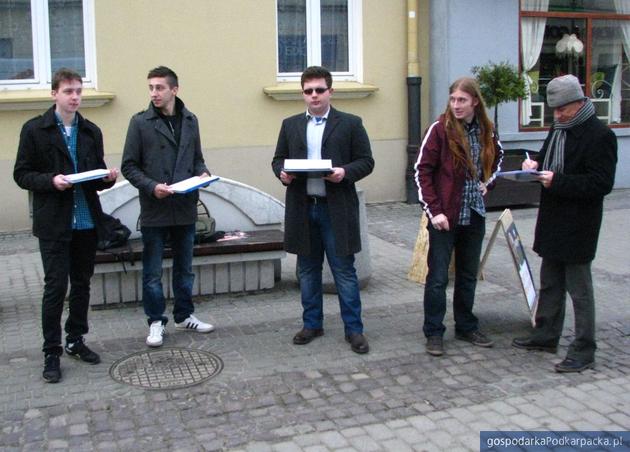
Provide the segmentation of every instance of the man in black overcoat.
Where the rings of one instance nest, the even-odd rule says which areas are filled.
[[[355,353],[368,353],[369,346],[363,332],[359,286],[354,263],[354,254],[361,250],[359,215],[359,204],[355,183],[371,173],[374,166],[369,139],[359,117],[338,111],[329,105],[333,93],[332,77],[329,71],[322,67],[313,66],[306,69],[301,76],[303,98],[307,107],[306,112],[285,119],[282,124],[272,165],[274,173],[286,187],[285,232],[285,250],[298,256],[298,273],[303,311],[303,329],[294,336],[293,344],[303,345],[324,334],[323,325],[323,305],[322,272],[323,258],[326,254],[337,289],[346,339]],[[285,159],[331,159],[332,170],[329,175],[312,177],[283,171]]]
[[[585,97],[578,79],[573,74],[554,78],[547,86],[547,103],[554,111],[554,122],[536,160],[525,159],[521,168],[542,170],[538,179],[543,185],[541,195],[533,249],[542,257],[539,298],[535,317],[536,326],[528,337],[514,339],[513,346],[524,349],[556,352],[564,321],[566,292],[571,296],[575,317],[575,336],[563,361],[555,365],[556,372],[578,372],[594,367],[596,346],[595,335],[595,308],[591,270],[591,263],[595,256],[603,211],[603,199],[613,188],[617,157],[617,142],[615,134],[597,118],[593,104]]]

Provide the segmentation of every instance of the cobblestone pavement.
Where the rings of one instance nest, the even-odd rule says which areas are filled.
[[[301,327],[299,297],[294,278],[294,259],[290,256],[283,262],[283,281],[272,290],[250,295],[224,295],[197,299],[197,314],[218,326],[210,335],[171,331],[164,345],[204,350],[220,356],[226,367],[217,377],[186,389],[154,391],[120,384],[109,377],[109,366],[124,356],[145,350],[146,323],[140,306],[134,305],[91,311],[88,343],[101,354],[103,362],[93,367],[62,356],[63,381],[54,385],[42,382],[41,332],[39,323],[42,273],[36,241],[24,233],[0,235],[0,450],[158,450],[339,451],[478,450],[481,430],[630,430],[630,315],[626,306],[630,290],[627,227],[630,210],[630,190],[619,190],[608,196],[599,252],[593,268],[597,304],[598,353],[596,369],[573,375],[553,373],[553,364],[561,359],[572,336],[572,309],[568,307],[564,335],[557,355],[516,350],[509,346],[513,336],[527,332],[530,317],[503,237],[498,237],[478,287],[475,310],[483,328],[495,341],[495,348],[480,349],[454,339],[450,306],[447,315],[446,354],[438,359],[425,354],[422,325],[421,286],[406,279],[419,224],[419,207],[398,202],[367,206],[373,274],[367,288],[362,292],[365,328],[372,349],[368,355],[355,355],[344,341],[336,297],[325,296],[326,334],[305,347],[291,345],[292,335]],[[536,279],[540,262],[531,250],[536,211],[534,207],[512,210]],[[490,212],[487,224],[488,237],[500,212]]]

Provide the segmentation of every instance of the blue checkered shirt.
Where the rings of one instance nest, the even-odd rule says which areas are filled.
[[[471,208],[484,218],[486,213],[482,196],[479,189],[480,177],[482,171],[480,155],[481,151],[481,146],[479,138],[480,134],[479,126],[475,117],[471,123],[465,125],[473,163],[476,168],[476,178],[467,169],[467,173],[462,198],[462,202],[459,219],[459,225],[470,225],[471,221]]]
[[[94,223],[82,188],[80,184],[73,185],[73,192],[74,200],[72,218],[72,229],[79,230],[94,229]],[[61,118],[57,113],[55,113],[57,124],[67,146],[74,168],[75,173],[78,172],[77,146],[78,128],[78,117],[76,114],[71,129],[71,133],[68,134]]]

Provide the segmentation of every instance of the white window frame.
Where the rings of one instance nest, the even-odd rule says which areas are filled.
[[[34,75],[33,79],[9,80],[0,80],[0,88],[10,90],[39,89],[51,89],[51,68],[48,0],[31,0],[31,14],[33,50],[33,61]],[[94,0],[82,0],[85,73],[83,79],[84,87],[91,88],[96,88],[96,64],[95,39]]]
[[[348,6],[348,71],[331,73],[336,81],[353,81],[362,83],[363,61],[362,16],[362,0],[348,0]],[[321,43],[320,0],[306,0],[307,56],[307,66],[321,65]],[[279,56],[278,39],[276,38],[277,82],[293,82],[300,81],[301,72],[291,72],[283,73],[279,72]],[[278,34],[278,10],[276,1],[276,37]]]

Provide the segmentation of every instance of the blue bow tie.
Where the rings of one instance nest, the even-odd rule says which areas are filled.
[[[323,117],[313,117],[315,120],[316,124],[320,124],[327,118]]]

